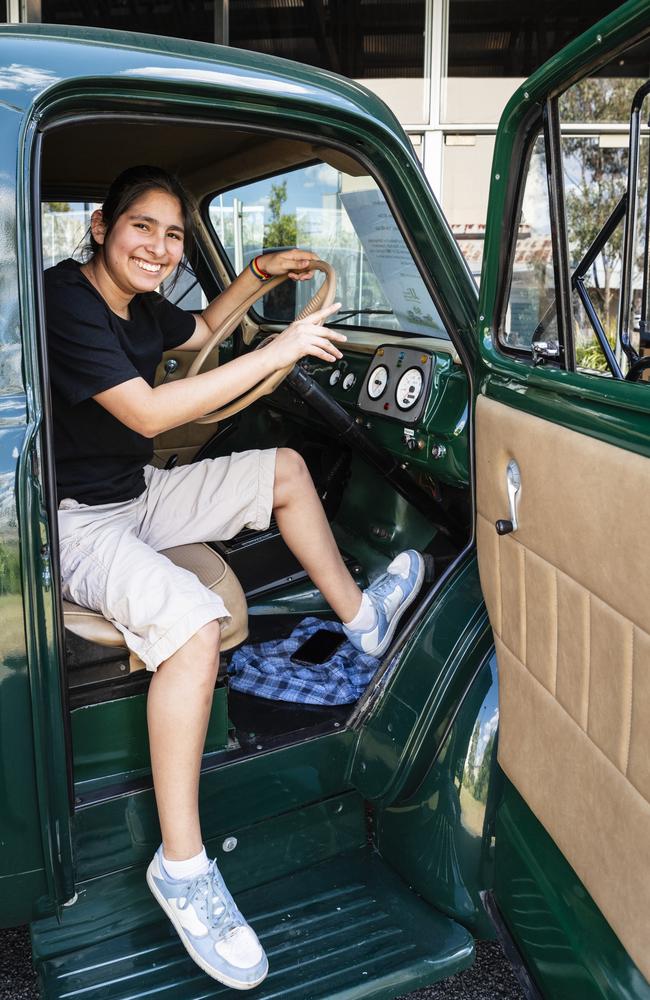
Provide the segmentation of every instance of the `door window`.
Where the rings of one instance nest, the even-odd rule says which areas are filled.
[[[503,342],[507,347],[529,351],[534,337],[542,336],[557,342],[557,321],[555,311],[555,289],[549,201],[547,182],[545,141],[543,136],[539,136],[533,147],[526,176],[521,210],[517,231],[509,298],[504,331]]]
[[[449,339],[439,315],[381,190],[371,177],[347,174],[321,161],[224,192],[212,198],[208,210],[210,222],[236,274],[261,252],[297,246],[314,252],[335,267],[337,278],[337,297],[344,305],[336,320],[337,325],[366,327],[411,335],[429,335]],[[260,310],[265,321],[290,323],[314,293],[312,282],[285,283],[264,296]]]

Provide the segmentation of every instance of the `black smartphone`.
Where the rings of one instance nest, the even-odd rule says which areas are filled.
[[[301,644],[290,657],[291,661],[306,665],[317,665],[326,662],[344,642],[346,638],[344,634],[324,629],[319,629]]]

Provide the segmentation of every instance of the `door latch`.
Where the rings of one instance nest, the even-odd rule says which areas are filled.
[[[560,343],[556,340],[550,340],[546,341],[532,341],[533,364],[536,366],[543,364],[546,360],[559,360],[561,353]]]
[[[508,498],[510,518],[497,520],[495,524],[496,530],[499,535],[504,535],[516,531],[518,527],[517,512],[517,508],[521,486],[521,476],[518,464],[513,458],[508,463],[506,470],[506,485]]]

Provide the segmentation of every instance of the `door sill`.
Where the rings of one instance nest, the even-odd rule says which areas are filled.
[[[473,963],[474,942],[467,929],[431,908],[410,890],[372,848],[363,848],[238,894],[238,904],[256,930],[269,957],[270,971],[264,983],[255,990],[255,999],[312,1000],[387,1000],[457,973]],[[139,923],[131,930],[120,933],[120,919],[115,919],[114,932],[91,945],[75,949],[71,938],[60,940],[65,950],[56,954],[46,947],[47,958],[35,958],[44,1000],[83,997],[87,1000],[108,996],[115,1000],[155,994],[187,1000],[233,996],[231,990],[209,979],[188,957],[171,925],[153,899],[142,897]],[[114,903],[109,893],[105,896],[107,907]]]

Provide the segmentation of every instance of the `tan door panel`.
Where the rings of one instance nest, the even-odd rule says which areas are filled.
[[[153,464],[159,467],[163,467],[171,455],[178,454],[178,464],[188,464],[206,441],[210,439],[216,432],[218,424],[204,425],[190,423],[165,432],[154,439],[154,455]],[[184,378],[198,352],[190,351],[171,350],[165,353],[156,371],[155,382],[156,386],[163,382],[167,383]],[[218,346],[207,358],[203,370],[208,370],[217,367],[219,358]],[[179,365],[174,372],[165,377],[165,363],[172,358]]]
[[[634,513],[645,509],[650,492],[650,460],[481,396],[476,404],[477,534],[480,576],[496,641],[500,695],[499,763],[559,847],[644,975],[650,980],[650,533],[640,531]],[[511,517],[505,470],[513,458],[521,474],[516,531],[498,536],[494,522]]]

